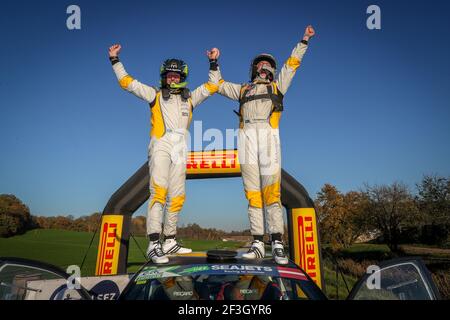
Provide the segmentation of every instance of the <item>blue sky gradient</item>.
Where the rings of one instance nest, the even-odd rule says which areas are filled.
[[[143,82],[152,85],[158,85],[160,62],[169,57],[179,57],[188,62],[190,69],[189,85],[191,90],[206,80],[208,65],[204,52],[214,45],[221,49],[220,65],[225,79],[239,83],[247,81],[250,59],[260,52],[270,52],[282,63],[302,36],[307,24],[313,24],[317,33],[285,98],[285,110],[281,124],[283,167],[303,184],[313,197],[324,183],[332,183],[343,191],[356,190],[365,183],[380,184],[403,181],[413,189],[423,174],[450,175],[450,64],[449,59],[450,3],[446,1],[282,1],[240,1],[171,1],[170,5],[145,1],[11,1],[3,3],[0,13],[0,36],[2,43],[0,66],[0,135],[2,142],[0,161],[0,193],[12,193],[24,201],[35,215],[83,215],[102,210],[112,193],[146,161],[150,125],[148,105],[119,88],[107,57],[107,47],[117,42],[123,45],[121,58],[129,73]],[[192,222],[228,230],[248,228],[248,223],[241,179],[191,181],[187,183],[187,200],[181,216],[181,224]],[[217,94],[195,110],[194,119],[203,121],[203,128],[236,128],[235,103]],[[82,29],[71,31],[66,28],[66,8],[71,4],[80,5],[82,14]],[[366,9],[372,3],[381,7],[382,30],[366,29]],[[147,213],[144,205],[137,214]]]

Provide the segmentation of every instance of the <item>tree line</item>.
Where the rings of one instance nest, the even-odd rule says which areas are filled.
[[[196,223],[190,223],[186,225],[182,225],[177,228],[177,237],[195,240],[222,240],[226,236],[232,236],[251,235],[249,230],[227,232],[219,229],[213,228],[205,228]],[[139,235],[141,236],[146,235],[146,217],[142,216],[137,216],[132,219],[131,232],[134,235]]]
[[[97,212],[92,214],[75,218],[71,215],[65,216],[61,215],[55,216],[32,216],[28,207],[19,199],[15,195],[2,194],[0,197],[0,237],[10,237],[15,235],[22,234],[29,230],[40,228],[41,229],[55,229],[73,231],[93,232],[99,227],[101,220],[101,213]],[[228,232],[214,228],[204,228],[194,222],[189,224],[180,226],[177,231],[177,236],[181,238],[186,238],[196,240],[221,240],[224,236],[243,235],[250,235],[249,230],[237,231]],[[132,218],[131,225],[131,232],[133,235],[146,236],[146,217],[142,216],[137,216]]]

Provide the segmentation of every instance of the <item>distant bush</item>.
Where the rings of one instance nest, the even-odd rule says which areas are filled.
[[[339,268],[346,274],[348,274],[354,277],[359,278],[366,273],[366,269],[368,265],[370,265],[371,264],[366,261],[368,260],[365,260],[360,263],[355,261],[351,259],[339,259],[338,262]]]
[[[76,219],[72,216],[52,216],[48,217],[44,216],[39,216],[33,217],[36,222],[37,227],[44,229],[55,229],[73,231],[77,231],[94,232],[99,226],[101,215],[101,213],[94,213],[87,216],[82,216]]]
[[[2,194],[0,197],[0,237],[10,237],[19,234],[21,234],[32,228],[33,228],[33,221],[31,217],[30,212],[28,207],[22,203],[22,201],[13,195]]]
[[[439,225],[428,224],[421,226],[411,226],[403,229],[399,234],[399,244],[418,244],[435,245],[443,248],[448,241],[449,237],[449,233],[448,226],[444,225]],[[378,239],[383,243],[385,239]]]
[[[424,225],[421,231],[420,242],[425,244],[432,245],[442,245],[447,242],[448,237],[449,235],[449,231],[447,226],[445,225]]]
[[[408,226],[410,227],[403,228],[399,236],[399,243],[404,244],[421,243],[421,239],[422,227],[420,226]]]
[[[44,229],[53,229],[75,231],[81,231],[94,232],[99,227],[101,219],[101,213],[95,213],[88,216],[83,216],[75,219],[73,216],[52,216],[48,217],[44,216],[37,216],[33,218],[37,227]],[[194,240],[221,240],[226,236],[250,235],[250,230],[225,232],[225,231],[213,228],[204,228],[195,223],[179,226],[177,229],[177,237]],[[146,216],[137,216],[132,218],[131,225],[131,234],[138,236],[144,236],[147,234],[146,229]]]
[[[351,259],[358,262],[362,263],[364,261],[380,261],[392,258],[394,256],[392,252],[387,245],[362,244],[356,244],[350,248],[339,251],[337,255],[339,258],[346,259]]]
[[[131,229],[131,233],[134,235],[144,236],[147,234],[146,231],[146,217],[144,216],[137,216],[132,218]]]

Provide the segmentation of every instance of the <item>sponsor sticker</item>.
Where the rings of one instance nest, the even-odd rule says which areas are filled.
[[[196,273],[197,274],[202,272],[209,271],[210,270],[210,266],[206,265],[203,265],[199,266],[195,266],[187,268],[178,272],[181,274],[183,274],[183,275]]]
[[[158,268],[154,267],[153,269],[149,269],[145,270],[145,269],[141,272],[139,274],[135,279],[135,283],[140,284],[149,280],[170,277],[182,276],[180,274],[175,272],[175,269],[179,268],[176,266],[171,266],[173,267],[168,267]]]
[[[213,274],[248,274],[273,276],[277,275],[276,269],[268,266],[250,265],[212,265],[211,268]]]

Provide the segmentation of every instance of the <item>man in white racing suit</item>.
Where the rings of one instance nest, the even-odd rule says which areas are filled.
[[[272,246],[272,254],[276,262],[280,264],[287,264],[288,260],[284,251],[282,240],[284,225],[281,202],[281,152],[278,126],[283,106],[283,97],[286,93],[308,47],[308,41],[316,33],[312,27],[308,25],[302,40],[296,46],[276,77],[276,60],[270,54],[260,54],[252,61],[250,69],[250,82],[242,85],[224,81],[221,76],[217,61],[215,67],[219,73],[219,89],[218,93],[240,103],[238,115],[240,119],[240,128],[238,136],[238,148],[244,187],[246,197],[249,203],[248,209],[251,231],[254,240],[250,249],[243,257],[249,259],[262,258],[266,255],[263,241],[264,229],[264,209],[266,213],[268,229],[271,236]],[[213,52],[220,54],[217,48],[213,48]]]
[[[165,263],[169,262],[168,255],[188,253],[193,251],[179,245],[175,238],[178,216],[185,200],[185,188],[187,151],[186,134],[192,118],[193,109],[218,90],[217,79],[212,80],[213,74],[211,70],[209,74],[209,81],[190,92],[187,87],[188,66],[184,61],[177,59],[167,59],[162,65],[160,70],[161,82],[159,88],[148,86],[135,79],[127,73],[123,65],[119,60],[118,55],[121,49],[120,45],[116,44],[109,48],[109,56],[116,76],[122,88],[149,103],[151,112],[151,126],[149,150],[150,196],[148,203],[147,226],[147,233],[150,240],[146,255],[155,263]],[[160,240],[161,230],[164,235],[164,243]],[[214,54],[208,54],[209,59],[215,58]],[[164,228],[161,227],[165,212]]]

